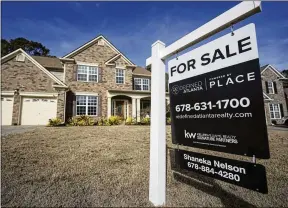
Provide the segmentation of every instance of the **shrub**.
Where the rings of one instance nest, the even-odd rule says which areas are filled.
[[[108,122],[108,120],[106,118],[102,117],[99,119],[97,124],[100,126],[105,126]]]
[[[112,116],[108,118],[108,119],[104,117],[100,118],[98,121],[98,125],[101,126],[105,126],[118,125],[120,123],[119,118],[114,118],[117,116]]]
[[[48,126],[58,126],[62,124],[63,123],[62,119],[58,118],[51,118],[53,119],[49,119]]]
[[[137,124],[136,119],[131,117],[127,117],[126,121],[125,122],[126,125],[133,125]]]
[[[69,125],[72,126],[78,126],[78,119],[75,115],[74,117],[70,118],[68,122]]]
[[[143,118],[141,120],[141,124],[145,125],[149,125],[150,123],[150,118],[148,117]]]
[[[108,118],[108,122],[111,124],[109,125],[119,125],[121,123],[122,119],[118,116],[111,116]]]
[[[166,121],[169,126],[171,123],[171,118],[169,117],[167,117]]]
[[[79,116],[76,116],[72,117],[69,121],[69,125],[74,126],[93,126],[94,124],[95,123],[93,118],[89,116],[83,115]]]

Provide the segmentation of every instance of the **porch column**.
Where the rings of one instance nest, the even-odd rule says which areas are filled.
[[[136,118],[136,98],[132,98],[132,117],[133,119]]]
[[[108,100],[107,105],[107,117],[108,119],[111,115],[111,97],[107,97]]]
[[[140,99],[141,98],[137,99],[137,122],[140,122]]]

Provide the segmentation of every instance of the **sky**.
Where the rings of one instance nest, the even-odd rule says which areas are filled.
[[[151,56],[151,46],[155,41],[160,40],[168,46],[176,40],[189,33],[229,9],[238,4],[240,2],[79,2],[75,1],[71,2],[2,2],[2,38],[7,39],[12,39],[20,37],[39,42],[51,50],[49,54],[61,57],[67,54],[100,34],[102,34],[134,63],[140,66],[145,66],[145,60]],[[262,2],[262,12],[254,15],[243,21],[234,25],[235,30],[250,23],[255,23],[258,43],[260,61],[260,65],[271,64],[279,70],[288,69],[288,2]],[[213,40],[230,32],[229,28],[208,39],[184,51],[185,52]]]

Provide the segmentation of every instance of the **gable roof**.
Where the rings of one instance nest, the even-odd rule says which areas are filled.
[[[21,53],[25,55],[25,57],[29,60],[41,70],[46,74],[53,80],[58,84],[63,87],[67,88],[67,85],[65,84],[61,81],[55,76],[51,73],[39,63],[23,50],[23,49],[20,48],[16,50],[5,56],[1,58],[1,64],[9,60],[17,55]]]
[[[133,70],[133,74],[138,75],[140,75],[151,76],[151,72],[144,68],[142,67],[138,66]]]
[[[120,57],[121,57],[121,54],[116,54],[116,55],[106,61],[105,64],[108,65],[113,64],[110,62],[112,62],[116,60]]]
[[[271,65],[269,64],[266,65],[262,67],[260,67],[261,73],[261,74],[268,69],[269,69],[275,73],[275,74],[281,78],[286,79],[288,79],[275,68]]]
[[[260,67],[260,71],[262,72],[269,64],[267,64],[265,65]]]
[[[264,91],[263,93],[263,99],[265,100],[269,100],[270,101],[274,99],[271,99]]]
[[[110,48],[115,52],[122,55],[125,61],[126,61],[131,65],[136,65],[132,62],[122,53],[109,41],[102,35],[100,35],[95,38],[89,41],[76,49],[68,54],[62,57],[65,58],[70,58],[75,55],[81,52],[85,49],[96,43],[98,40],[103,39]]]
[[[63,66],[59,58],[55,57],[51,57],[37,56],[32,56],[33,60],[34,59],[44,67],[46,68],[50,68],[63,69]]]

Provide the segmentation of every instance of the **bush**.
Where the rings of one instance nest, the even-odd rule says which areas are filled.
[[[118,116],[112,116],[108,118],[108,121],[110,125],[119,125],[121,123],[122,119]]]
[[[118,116],[112,116],[108,118],[108,119],[104,117],[100,118],[98,121],[98,125],[100,126],[104,126],[119,125],[122,121],[122,119]]]
[[[171,118],[169,117],[167,117],[166,121],[169,126],[171,123]]]
[[[125,122],[126,125],[133,125],[137,124],[136,119],[131,117],[127,117],[126,121]]]
[[[110,126],[110,123],[107,121],[109,120],[103,117],[101,117],[98,121],[98,125],[101,126]]]
[[[145,125],[149,125],[150,123],[150,118],[148,117],[143,118],[141,120],[141,124]]]
[[[58,118],[51,118],[53,119],[49,119],[48,126],[59,126],[63,123],[62,119]]]
[[[79,116],[76,116],[72,117],[69,121],[69,125],[74,126],[93,126],[95,123],[93,118],[89,116],[83,115]]]

